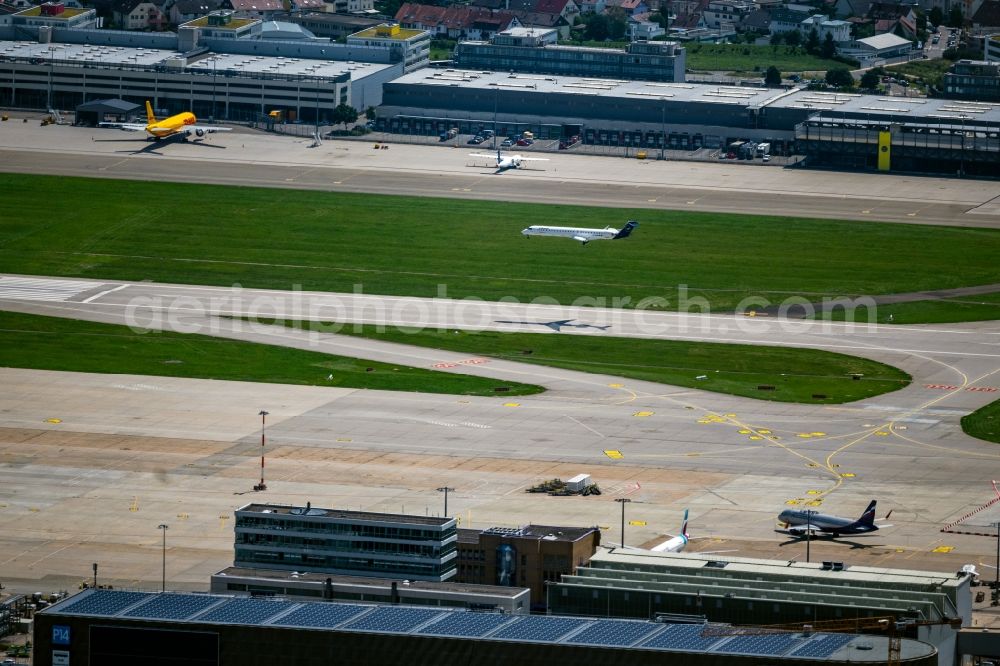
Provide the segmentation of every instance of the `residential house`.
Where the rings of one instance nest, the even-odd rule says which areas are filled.
[[[983,3],[971,18],[972,28],[974,33],[983,33],[1000,31],[1000,0],[985,0]]]
[[[113,6],[113,17],[115,24],[124,30],[163,30],[169,20],[167,16],[158,6],[147,0],[117,0]]]
[[[769,28],[771,20],[771,9],[756,9],[744,17],[742,24],[744,30],[751,31],[764,35],[769,34]]]
[[[866,17],[874,21],[875,34],[890,33],[911,40],[916,38],[917,31],[916,24],[916,17],[913,6],[888,2],[872,2]]]
[[[741,28],[746,18],[755,8],[753,3],[748,0],[712,0],[703,13],[706,26],[710,28],[720,28],[726,26]]]
[[[666,30],[658,23],[649,20],[650,13],[639,14],[628,17],[627,30],[627,35],[630,41],[648,41],[666,35]]]
[[[817,31],[820,41],[825,41],[827,34],[831,35],[834,42],[841,44],[846,43],[851,41],[851,24],[846,21],[831,19],[824,15],[818,14],[805,19],[801,24],[801,30],[804,35],[808,35],[814,27]]]
[[[222,0],[220,9],[233,11],[237,18],[250,18],[269,19],[280,13],[286,11],[282,0]]]
[[[801,25],[803,21],[809,17],[809,13],[802,11],[783,8],[777,8],[771,11],[771,20],[769,26],[770,34],[781,34],[798,30],[801,31]]]
[[[168,16],[170,23],[177,25],[191,21],[219,9],[221,4],[222,0],[178,0],[171,5],[165,5],[165,9],[168,8]]]
[[[874,0],[836,0],[835,10],[837,16],[848,18],[854,17],[861,18],[867,16]]]
[[[576,0],[581,14],[593,13],[602,14],[606,9],[606,4],[605,0]]]
[[[649,13],[650,9],[648,4],[643,0],[606,0],[606,8],[616,7],[622,9],[627,16],[639,15]]]
[[[317,12],[326,11],[326,6],[324,0],[284,0],[290,12],[304,12],[306,11]]]
[[[337,13],[374,14],[379,14],[374,8],[374,0],[327,0],[326,5],[327,7],[325,11]]]
[[[492,10],[484,7],[455,5],[447,7],[443,7],[413,3],[404,3],[395,15],[395,19],[403,28],[429,31],[431,35],[460,40],[468,39],[481,40],[488,39],[492,35],[512,27],[518,27],[522,24],[512,11]]]

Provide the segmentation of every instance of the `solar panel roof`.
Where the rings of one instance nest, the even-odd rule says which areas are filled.
[[[456,609],[403,606],[383,606],[357,603],[307,602],[201,594],[136,592],[90,589],[39,612],[48,615],[78,615],[125,619],[159,620],[175,623],[223,623],[256,626],[277,626],[341,632],[376,632],[387,634],[436,636],[469,639],[556,643],[611,648],[625,648],[672,652],[676,651],[707,652],[716,655],[736,654],[799,659],[827,659],[855,640],[856,636],[816,633],[808,637],[798,634],[738,635],[703,635],[706,624],[667,624],[648,621],[474,612]],[[920,643],[909,641],[919,653]]]

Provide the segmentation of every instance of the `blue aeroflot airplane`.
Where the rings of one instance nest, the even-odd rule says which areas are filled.
[[[603,229],[563,227],[553,227],[538,225],[531,226],[522,230],[522,234],[527,238],[534,236],[550,236],[571,238],[585,245],[592,240],[613,240],[627,238],[639,223],[630,219],[622,229],[615,229],[609,226]]]
[[[803,510],[787,509],[779,514],[778,519],[785,531],[794,536],[801,536],[808,533],[829,535],[833,537],[849,535],[862,535],[874,532],[883,527],[891,527],[889,524],[877,525],[875,517],[876,500],[872,500],[859,519],[855,520]],[[886,521],[891,514],[891,510],[886,516]]]

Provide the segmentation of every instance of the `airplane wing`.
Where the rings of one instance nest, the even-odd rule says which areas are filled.
[[[573,239],[580,242],[585,244],[589,242],[589,239],[582,236],[574,236]]]
[[[523,162],[524,161],[550,161],[549,158],[542,158],[526,157],[522,157],[519,159]]]
[[[145,131],[146,127],[144,124],[128,123],[101,122],[98,127],[120,129],[126,131]]]
[[[180,129],[179,131],[185,131],[189,133],[193,132],[196,133],[200,132],[207,133],[231,131],[233,128],[217,126],[197,125],[189,125]]]
[[[483,158],[491,159],[496,161],[497,157],[495,154],[473,153],[468,156]]]

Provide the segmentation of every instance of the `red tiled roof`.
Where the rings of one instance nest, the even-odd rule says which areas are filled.
[[[478,22],[489,22],[506,28],[514,18],[514,13],[505,11],[492,11],[484,7],[468,6],[458,6],[442,7],[412,3],[403,3],[394,18],[402,24],[413,25],[417,24],[428,27],[433,26],[442,26],[449,30],[456,29],[468,29]]]

